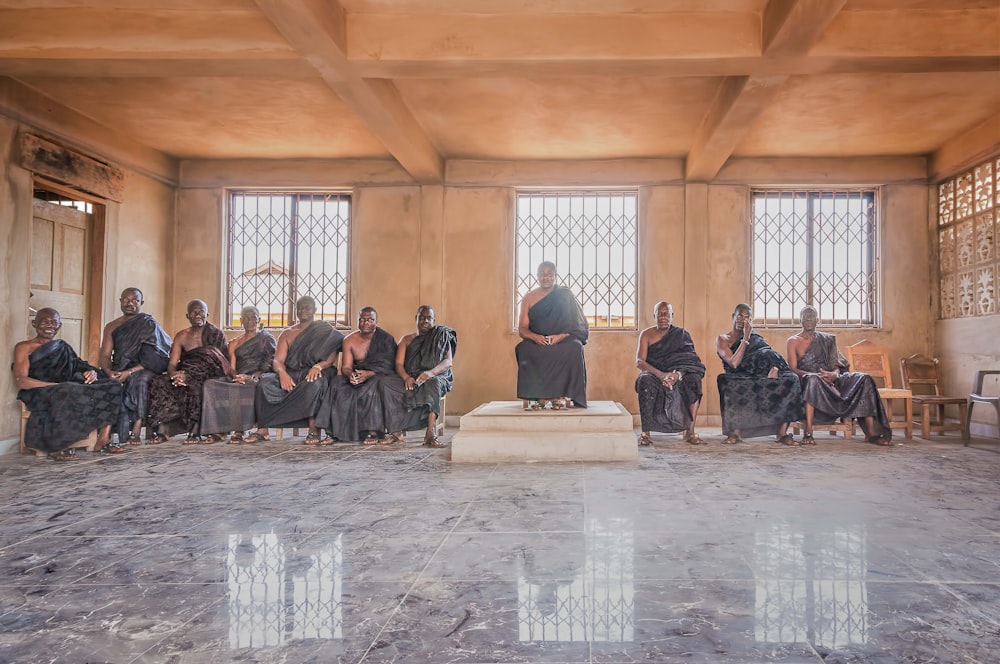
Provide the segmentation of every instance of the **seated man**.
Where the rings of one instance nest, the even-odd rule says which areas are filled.
[[[742,436],[752,437],[768,435],[775,431],[779,443],[790,445],[799,444],[787,432],[788,423],[802,419],[803,408],[800,382],[783,357],[771,348],[761,336],[753,332],[751,308],[746,304],[740,304],[734,309],[732,330],[717,337],[717,353],[722,360],[725,372],[717,378],[722,414],[723,432],[726,436],[724,444],[734,444],[742,441]]]
[[[445,447],[435,433],[439,418],[443,415],[440,411],[440,399],[452,389],[453,379],[451,368],[457,345],[457,335],[451,328],[441,325],[435,325],[435,313],[432,307],[425,305],[418,309],[416,317],[417,331],[401,338],[397,350],[395,364],[398,380],[384,382],[383,396],[387,404],[403,404],[386,408],[392,419],[387,422],[389,432],[396,432],[399,440],[402,436],[402,432],[426,427],[423,445],[430,447]]]
[[[271,371],[277,345],[275,338],[266,330],[259,327],[260,313],[256,307],[249,306],[242,309],[240,319],[245,333],[229,343],[229,362],[232,373],[231,377],[214,378],[204,384],[201,430],[214,440],[221,440],[221,436],[234,432],[229,443],[252,442],[269,440],[266,428],[243,437],[244,433],[256,426],[255,400],[259,378],[263,373]]]
[[[76,459],[71,445],[85,438],[94,430],[98,430],[97,447],[102,451],[112,453],[125,452],[122,443],[109,444],[110,429],[118,420],[122,396],[122,384],[117,380],[99,377],[97,369],[81,359],[65,341],[54,338],[63,325],[56,309],[44,308],[37,312],[32,324],[37,334],[33,339],[16,343],[14,350],[13,374],[19,391],[17,397],[30,411],[24,434],[26,447],[48,453],[49,458],[60,461]]]
[[[818,312],[813,306],[806,306],[799,312],[802,330],[788,339],[787,351],[790,368],[801,377],[803,396],[805,404],[805,432],[801,444],[815,444],[813,433],[814,421],[832,422],[839,418],[857,418],[869,442],[890,447],[892,434],[889,419],[879,395],[877,386],[871,376],[857,372],[849,372],[846,359],[839,353],[835,336],[817,331]]]
[[[363,444],[390,444],[397,441],[396,437],[388,435],[382,384],[387,379],[398,378],[395,374],[396,343],[392,335],[377,326],[377,311],[371,307],[364,307],[359,311],[358,330],[344,338],[341,374],[331,380],[317,419],[318,425],[326,429],[330,439],[321,442],[328,444],[336,440],[351,441],[362,439]]]
[[[157,433],[149,443],[154,444],[165,442],[169,436],[182,432],[187,432],[186,444],[216,441],[203,438],[200,434],[203,386],[208,379],[229,375],[228,347],[224,333],[217,327],[208,322],[208,306],[203,300],[193,300],[188,303],[186,316],[191,325],[175,335],[169,358],[167,374],[156,376],[151,385],[149,404],[150,418],[157,427]]]
[[[345,337],[327,321],[315,319],[317,307],[314,297],[302,296],[296,302],[297,324],[283,332],[279,337],[273,363],[274,373],[265,374],[261,377],[256,399],[258,427],[309,427],[305,444],[315,444],[320,442],[319,430],[316,423],[317,414],[327,387],[328,377],[336,374],[338,357]],[[266,436],[258,439],[266,440]]]
[[[147,416],[150,384],[155,376],[163,373],[167,370],[172,342],[170,337],[151,315],[140,312],[144,302],[141,290],[130,286],[121,292],[120,305],[123,315],[108,323],[104,330],[100,358],[101,369],[109,376],[121,382],[124,386],[123,403],[117,428],[119,439],[130,445],[140,445],[139,433]],[[152,432],[147,431],[147,439],[152,437]]]
[[[672,325],[674,312],[671,303],[659,302],[654,307],[656,325],[645,329],[639,336],[636,365],[640,372],[635,384],[638,395],[642,431],[639,444],[645,446],[651,445],[650,431],[656,431],[668,433],[685,432],[684,439],[691,444],[704,444],[695,431],[696,418],[702,397],[702,382],[706,369],[696,352],[691,336],[686,330]]]
[[[518,333],[523,340],[514,348],[518,366],[517,395],[522,400],[525,410],[536,410],[551,405],[555,410],[567,407],[587,407],[586,385],[587,381],[583,346],[589,339],[589,326],[580,306],[570,290],[556,284],[556,269],[554,263],[546,261],[539,265],[537,273],[538,287],[527,294],[522,301],[519,314]]]

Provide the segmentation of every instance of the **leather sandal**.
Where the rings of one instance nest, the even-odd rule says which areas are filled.
[[[785,434],[779,438],[777,442],[784,445],[789,446],[798,446],[801,444],[795,440],[793,436],[789,434]]]
[[[649,432],[642,432],[639,438],[638,442],[639,446],[651,446],[652,444],[651,438]]]
[[[442,448],[447,447],[446,443],[441,442],[437,436],[432,434],[430,437],[426,437],[422,445],[425,447],[436,448]]]

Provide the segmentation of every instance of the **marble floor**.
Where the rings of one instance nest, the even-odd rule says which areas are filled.
[[[954,436],[884,448],[820,436],[816,448],[784,448],[762,438],[725,448],[717,429],[703,448],[686,445],[675,436],[658,436],[636,463],[450,464],[447,452],[412,445],[306,448],[298,437],[254,446],[182,446],[179,441],[65,464],[17,455],[0,456],[0,661],[7,663],[426,662],[584,662],[994,663],[1000,654],[1000,441],[977,439],[967,448]]]

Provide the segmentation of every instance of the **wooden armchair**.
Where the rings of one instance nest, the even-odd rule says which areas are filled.
[[[848,347],[846,355],[852,371],[867,373],[878,383],[880,379],[884,386],[879,387],[879,394],[885,405],[890,422],[890,426],[894,429],[900,428],[904,430],[906,439],[911,439],[913,430],[912,391],[908,389],[893,388],[892,375],[887,349],[868,340],[863,340]],[[897,400],[902,400],[904,405],[904,418],[901,422],[893,417],[893,403]]]
[[[966,413],[965,424],[966,441],[964,445],[968,445],[969,432],[973,407],[978,403],[982,403],[992,405],[996,411],[998,424],[998,435],[1000,435],[1000,395],[985,395],[984,384],[985,378],[990,375],[995,375],[1000,376],[1000,370],[980,370],[975,373],[973,389],[969,396],[968,408]]]
[[[921,409],[921,435],[925,438],[929,438],[932,432],[942,433],[955,430],[960,431],[963,440],[967,440],[969,436],[965,423],[967,418],[968,404],[966,397],[941,396],[938,382],[938,358],[930,358],[918,353],[901,359],[900,363],[903,386],[914,391],[912,402]],[[943,409],[948,405],[958,406],[960,416],[958,422],[946,422]]]

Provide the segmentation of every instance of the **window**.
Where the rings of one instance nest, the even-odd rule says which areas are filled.
[[[996,247],[999,219],[1000,199],[1000,158],[995,158],[938,185],[938,241],[940,276],[940,315],[943,319],[997,314],[996,285],[1000,267]]]
[[[540,263],[547,260],[557,264],[558,283],[573,290],[592,329],[636,329],[637,273],[637,191],[621,191],[522,191],[517,193],[515,243],[515,327],[518,307],[523,296],[536,287],[535,274]]]
[[[805,191],[753,190],[752,195],[753,237],[753,306],[756,317],[766,325],[797,325],[799,309],[810,304],[818,308],[822,325],[869,326],[877,324],[877,237],[876,192],[871,190]]]
[[[238,326],[242,306],[257,306],[264,325],[270,327],[286,327],[294,323],[294,303],[300,296],[311,295],[317,301],[317,318],[347,328],[348,261],[349,251],[351,200],[349,194],[330,192],[278,192],[232,191],[229,198],[228,235],[230,243],[226,303],[226,320],[230,326]]]

